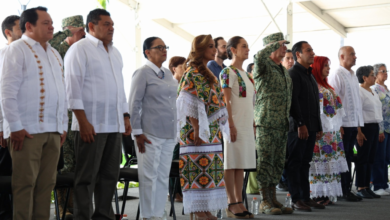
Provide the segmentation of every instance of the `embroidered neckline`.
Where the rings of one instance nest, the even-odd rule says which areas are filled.
[[[23,40],[25,44],[26,44],[33,54],[36,59],[39,71],[39,76],[40,92],[40,98],[39,107],[40,105],[39,112],[39,122],[42,123],[44,122],[44,115],[45,95],[45,89],[44,78],[43,67],[39,58],[35,51],[33,49],[31,45],[29,44],[24,40]],[[51,49],[51,50],[54,55],[59,63],[60,68],[62,72],[62,77],[64,73],[62,65],[60,61],[52,48]],[[63,80],[64,82],[64,77]]]
[[[229,68],[230,68],[236,73],[238,77],[239,89],[239,97],[246,97],[246,86],[245,82],[242,77],[241,74],[240,74],[238,69],[232,65],[230,65]],[[245,74],[246,72],[248,78],[253,85],[254,85],[254,81],[253,80],[247,72],[245,70]]]

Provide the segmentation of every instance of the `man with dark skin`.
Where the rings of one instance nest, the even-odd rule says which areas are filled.
[[[294,58],[296,62],[294,66],[288,71],[293,83],[293,88],[292,103],[290,113],[290,130],[288,136],[288,155],[287,168],[289,191],[291,195],[294,209],[300,211],[311,211],[311,207],[324,210],[325,206],[318,204],[310,198],[309,170],[315,144],[315,141],[322,137],[322,126],[320,117],[319,98],[319,93],[317,84],[312,74],[310,65],[314,62],[314,53],[311,45],[304,41],[295,44],[292,50]]]
[[[114,214],[111,202],[119,175],[119,169],[122,139],[122,133],[129,136],[131,132],[127,102],[124,89],[122,72],[123,64],[121,54],[113,45],[114,23],[111,18],[109,12],[103,9],[94,9],[87,16],[87,31],[86,38],[79,41],[70,47],[65,58],[65,80],[69,104],[68,108],[72,110],[74,114],[71,130],[74,132],[76,165],[75,169],[74,198],[74,219],[114,219]],[[95,210],[93,210],[93,196],[95,203]],[[95,63],[91,68],[90,63]]]

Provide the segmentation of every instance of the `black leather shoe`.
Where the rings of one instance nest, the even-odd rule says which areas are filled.
[[[363,190],[358,190],[357,192],[357,196],[358,196],[365,199],[372,199],[374,198],[371,194],[366,191],[366,189],[361,189]]]
[[[299,211],[310,212],[312,211],[310,207],[306,205],[303,201],[299,200],[298,201],[292,204],[292,208],[295,210]]]
[[[381,196],[374,193],[370,188],[368,188],[364,189],[374,198],[381,198]]]
[[[357,196],[351,192],[347,192],[349,193],[343,195],[342,197],[338,197],[338,200],[343,200],[351,202],[357,202],[362,200],[363,199]]]
[[[325,206],[317,203],[313,200],[311,198],[309,201],[305,201],[304,204],[312,208],[317,209],[325,209]]]

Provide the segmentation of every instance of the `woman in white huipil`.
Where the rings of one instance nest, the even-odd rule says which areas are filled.
[[[247,41],[241,37],[237,36],[230,39],[227,44],[227,48],[228,56],[232,61],[231,65],[223,69],[220,75],[220,83],[225,96],[225,100],[229,116],[230,137],[231,141],[224,139],[224,158],[225,180],[229,206],[226,210],[228,217],[238,218],[246,216],[250,218],[255,217],[242,205],[242,197],[243,175],[244,169],[252,169],[256,167],[255,148],[255,140],[253,126],[254,119],[253,100],[255,92],[254,87],[254,82],[250,75],[242,67],[244,61],[248,59],[249,49]]]

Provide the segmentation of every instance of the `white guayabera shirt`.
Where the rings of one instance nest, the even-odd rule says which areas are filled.
[[[123,66],[123,62],[120,52],[110,42],[107,53],[102,41],[87,33],[85,38],[72,45],[67,52],[65,58],[65,81],[68,99],[68,108],[74,110],[84,110],[88,120],[93,126],[96,133],[125,132],[124,119],[123,114],[128,112],[128,105],[126,99],[122,72]],[[71,129],[77,131],[80,129],[77,119],[73,114],[73,117]]]
[[[63,63],[58,52],[46,42],[46,50],[36,41],[23,34],[22,38],[9,45],[6,52],[3,63],[1,81],[1,89],[2,105],[4,112],[4,120],[9,124],[4,127],[4,138],[8,138],[11,132],[19,131],[25,129],[28,133],[33,134],[49,132],[57,132],[61,134],[67,130],[68,117],[67,113],[65,89],[62,69]]]

